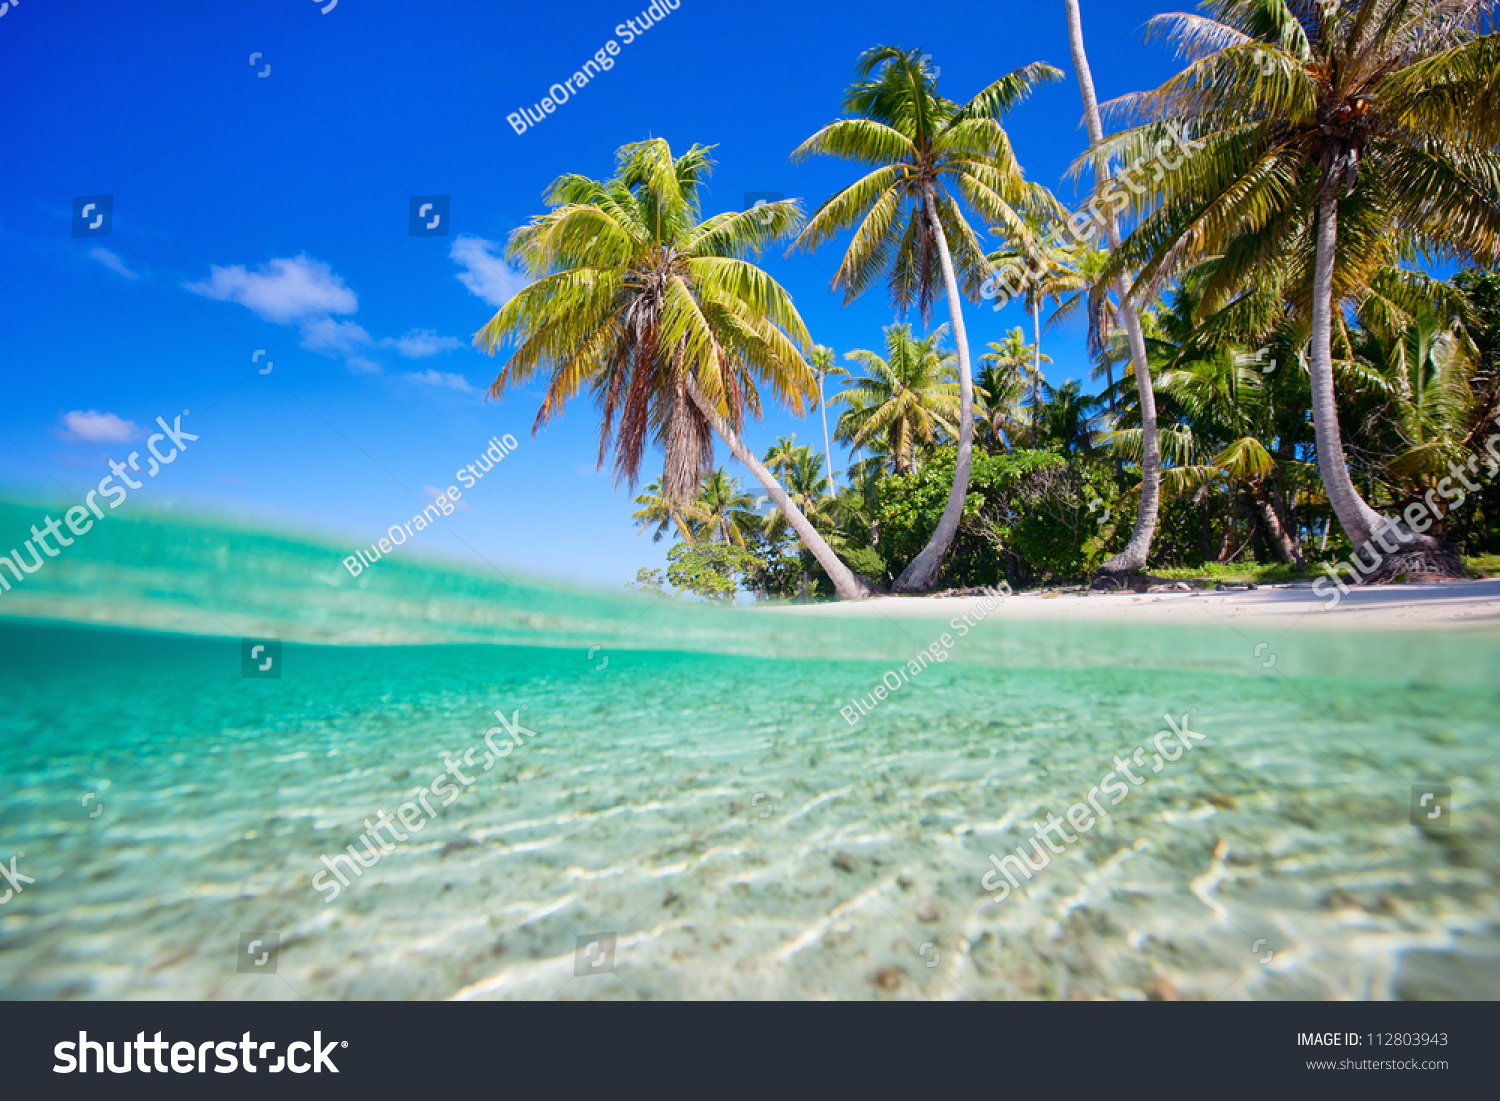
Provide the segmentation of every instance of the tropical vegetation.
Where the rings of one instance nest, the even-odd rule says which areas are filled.
[[[672,542],[667,573],[643,570],[636,587],[708,598],[811,599],[977,586],[1309,577],[1321,562],[1349,556],[1373,579],[1462,576],[1500,552],[1500,493],[1491,482],[1500,389],[1500,53],[1495,0],[1208,0],[1200,14],[1160,16],[1149,27],[1179,49],[1184,67],[1163,85],[1099,105],[1088,69],[1077,0],[1065,2],[1088,139],[1073,168],[1093,185],[1071,216],[1050,191],[1026,178],[1000,120],[1061,71],[1037,62],[1000,77],[963,101],[943,96],[935,62],[920,50],[878,46],[860,56],[839,117],[791,152],[853,161],[863,173],[806,216],[795,199],[704,217],[709,148],[675,154],[658,138],[623,147],[610,179],[563,175],[545,193],[550,208],[512,235],[508,254],[535,278],[476,335],[477,344],[509,355],[489,392],[497,397],[543,376],[539,429],[586,389],[600,416],[598,462],[633,487],[650,451],[662,472],[634,498],[640,531]],[[813,341],[790,295],[755,262],[773,245],[801,256],[847,234],[833,286],[849,304],[883,281],[893,311],[889,323],[841,353]],[[1000,270],[1025,273],[1014,295],[1028,320],[972,360],[962,304],[993,300]],[[795,418],[817,413],[807,446],[788,433],[757,458],[743,439],[766,394]],[[1090,380],[1055,378],[1057,322],[1084,318]],[[716,463],[715,444],[723,443],[749,480]],[[1443,501],[1436,524],[1417,523],[1418,504]],[[948,321],[933,328],[930,311],[941,297]]]

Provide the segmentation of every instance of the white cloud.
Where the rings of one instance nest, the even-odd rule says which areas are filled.
[[[275,258],[255,271],[249,271],[242,264],[223,267],[211,264],[209,280],[184,285],[187,290],[216,300],[236,302],[247,307],[266,320],[283,324],[334,314],[351,314],[357,311],[357,296],[328,265],[302,254],[294,258]]]
[[[423,358],[461,348],[465,345],[459,338],[439,335],[435,330],[413,329],[400,338],[386,338],[381,344],[394,347],[403,356],[410,358]]]
[[[89,256],[106,268],[127,279],[133,280],[141,278],[139,273],[130,270],[117,254],[105,248],[97,247],[90,251]]]
[[[462,392],[472,393],[476,390],[463,376],[456,374],[439,372],[431,369],[421,372],[407,372],[403,377],[420,385],[453,389]]]
[[[141,437],[142,428],[111,413],[102,413],[92,410],[86,412],[74,410],[63,416],[64,428],[55,431],[59,438],[90,443],[125,442]]]
[[[480,237],[468,234],[457,236],[450,249],[450,257],[464,268],[456,277],[474,294],[497,308],[505,304],[531,281],[524,274],[510,267],[503,259],[503,245]]]
[[[343,321],[330,317],[321,317],[304,321],[301,326],[301,345],[308,350],[330,355],[349,355],[373,343],[369,333],[360,325],[351,321]]]
[[[343,359],[351,372],[362,375],[379,375],[384,368],[370,357],[377,349],[392,348],[406,358],[424,358],[465,346],[462,340],[425,329],[412,329],[400,338],[375,338],[359,323],[336,316],[354,314],[358,308],[357,296],[328,265],[304,255],[276,258],[252,272],[242,265],[211,266],[209,279],[184,285],[188,291],[221,301],[231,301],[245,306],[267,321],[299,327],[301,347],[319,354]],[[420,383],[471,392],[473,388],[460,376],[431,371],[407,376]]]

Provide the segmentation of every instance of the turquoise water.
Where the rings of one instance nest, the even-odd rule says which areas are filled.
[[[24,998],[1492,998],[1500,988],[1499,638],[1492,632],[1357,634],[1299,628],[1269,635],[986,620],[852,727],[838,710],[951,629],[946,623],[710,609],[557,588],[393,556],[352,580],[333,545],[188,519],[120,516],[0,598],[0,859],[34,880],[0,906],[0,990]],[[1147,747],[1143,783],[1005,899],[984,888],[990,859],[1030,843],[1033,821],[1066,811],[1137,747]],[[371,863],[330,901],[313,879],[373,821],[405,804],[422,827],[356,846]],[[1203,740],[1153,774],[1149,761],[1165,713],[1190,719]],[[1449,829],[1411,824],[1411,786],[1450,786]],[[243,676],[241,638],[283,639],[279,680]],[[485,771],[486,733],[505,742],[494,712],[530,733]],[[576,947],[613,933],[613,960],[575,976]],[[274,973],[240,969],[246,935],[277,947]],[[444,807],[434,783],[449,759],[471,781]],[[0,532],[18,531],[38,510],[0,505]],[[1270,670],[1253,650],[1262,641],[1278,656]]]

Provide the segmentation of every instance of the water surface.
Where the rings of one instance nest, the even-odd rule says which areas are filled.
[[[332,545],[220,524],[147,516],[111,518],[109,538],[84,540],[0,599],[0,860],[37,880],[0,907],[0,987],[12,998],[1492,998],[1500,988],[1499,638],[1487,632],[1371,634],[1292,628],[1255,639],[1228,627],[1193,631],[986,621],[852,727],[838,710],[953,629],[943,622],[838,619],[699,608],[553,587],[394,556],[353,580]],[[1203,741],[1145,781],[1008,899],[983,889],[989,858],[1030,842],[1033,821],[1065,812],[1125,756],[1193,708]],[[460,791],[328,902],[312,879],[382,811],[392,814],[473,748]],[[1450,829],[1412,825],[1411,786],[1451,786]],[[283,639],[279,680],[243,676],[241,638]],[[537,735],[482,770],[496,709]],[[613,971],[574,976],[578,938],[614,934]],[[239,970],[243,934],[278,937],[275,974]],[[0,530],[11,531],[36,510],[1,506]]]

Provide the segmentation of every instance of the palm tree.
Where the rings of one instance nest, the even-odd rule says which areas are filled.
[[[993,352],[981,356],[982,365],[975,389],[977,403],[982,413],[982,419],[988,430],[987,435],[994,451],[1006,451],[1031,437],[1033,427],[1026,422],[1021,406],[1025,384],[1020,372],[1010,367],[986,361]],[[1001,347],[992,343],[991,348]]]
[[[998,268],[1011,265],[1027,272],[1023,288],[1025,305],[1032,319],[1034,336],[1032,373],[1034,405],[1039,400],[1042,377],[1042,361],[1052,362],[1041,353],[1042,334],[1041,309],[1048,298],[1060,303],[1065,292],[1076,288],[1077,280],[1070,266],[1073,251],[1070,246],[1050,243],[1055,239],[1041,217],[1030,215],[1025,220],[1027,235],[1014,245],[991,253],[986,259]],[[1005,230],[996,230],[997,235],[1006,236]]]
[[[1119,310],[1129,341],[1143,431],[1141,466],[1142,476],[1136,525],[1125,548],[1100,566],[1099,575],[1107,576],[1145,570],[1154,536],[1159,506],[1161,468],[1155,404],[1146,346],[1136,308],[1128,293],[1128,281],[1122,269],[1113,275]],[[1084,43],[1078,0],[1066,0],[1071,51],[1081,90],[1097,186],[1101,192],[1109,187],[1111,176],[1108,152],[1102,148],[1104,139],[1101,117]],[[1122,244],[1117,220],[1112,213],[1104,219],[1106,237],[1112,254],[1118,253]]]
[[[1278,468],[1271,388],[1245,354],[1226,349],[1203,359],[1186,354],[1172,367],[1160,373],[1158,388],[1187,415],[1183,424],[1166,432],[1178,462],[1164,473],[1164,497],[1171,498],[1196,489],[1219,477],[1244,498],[1276,560],[1301,567],[1305,560],[1285,500],[1277,485],[1278,476],[1287,473]],[[1282,464],[1296,464],[1282,455]]]
[[[1392,270],[1376,278],[1376,290],[1362,305],[1358,313],[1359,329],[1351,336],[1354,362],[1340,365],[1369,406],[1361,420],[1365,435],[1378,448],[1381,460],[1373,473],[1385,485],[1398,512],[1434,487],[1452,468],[1467,463],[1479,405],[1470,383],[1481,372],[1481,354],[1461,317],[1468,312],[1454,288],[1416,273]],[[1441,520],[1434,527],[1445,531]]]
[[[1111,285],[1105,276],[1109,253],[1087,241],[1081,241],[1061,251],[1060,267],[1051,280],[1051,289],[1058,302],[1047,324],[1048,329],[1075,315],[1079,309],[1085,309],[1088,322],[1087,351],[1097,361],[1102,359],[1122,321],[1117,302],[1110,296]],[[1113,360],[1101,360],[1111,415],[1115,412]],[[1131,354],[1128,339],[1124,343],[1124,356],[1128,360]]]
[[[835,354],[833,348],[819,345],[813,348],[809,361],[817,379],[819,407],[825,441],[825,458],[828,463],[830,494],[837,479],[837,471],[833,466],[827,419],[824,385],[826,378],[848,378],[851,374],[844,368],[835,364]]]
[[[1041,407],[1044,440],[1058,445],[1064,454],[1090,455],[1094,452],[1097,436],[1096,422],[1098,418],[1097,407],[1103,400],[1083,393],[1079,380],[1068,380],[1059,387],[1044,383],[1045,396]]]
[[[972,458],[972,372],[961,308],[961,296],[978,297],[986,272],[983,250],[959,206],[958,194],[988,223],[1020,232],[1023,212],[1044,207],[1045,199],[1024,179],[999,118],[1039,84],[1062,78],[1058,70],[1036,62],[999,79],[961,106],[937,94],[936,77],[922,51],[879,46],[862,53],[855,70],[860,80],[846,93],[844,108],[856,116],[826,125],[793,152],[794,161],[820,152],[872,165],[874,170],[824,202],[811,218],[795,245],[811,250],[845,228],[858,226],[833,282],[852,300],[884,273],[892,299],[902,312],[916,304],[926,325],[939,286],[945,290],[957,353],[960,390],[955,475],[947,506],[929,542],[895,582],[897,592],[930,589],[956,533],[966,497]]]
[[[779,478],[783,476],[786,468],[793,460],[795,454],[799,449],[795,442],[795,433],[789,437],[778,437],[777,441],[765,454],[762,460],[768,469]]]
[[[1359,305],[1376,273],[1415,253],[1493,263],[1500,255],[1500,209],[1495,202],[1500,118],[1490,107],[1500,75],[1500,37],[1482,32],[1494,22],[1495,0],[1434,0],[1419,5],[1401,0],[1212,0],[1208,16],[1159,16],[1152,27],[1175,36],[1190,64],[1154,92],[1129,97],[1120,104],[1146,121],[1110,140],[1108,151],[1158,171],[1134,203],[1141,220],[1119,262],[1142,266],[1135,294],[1160,285],[1204,256],[1223,255],[1206,307],[1270,283],[1311,322],[1310,373],[1318,468],[1331,506],[1357,550],[1388,534],[1390,522],[1367,504],[1353,483],[1339,426],[1333,363],[1333,329],[1343,327],[1342,308]],[[1383,561],[1376,551],[1366,577],[1418,573],[1464,573],[1455,551],[1438,540],[1393,524],[1399,544]],[[1164,169],[1152,152],[1170,121],[1195,141],[1179,167]]]
[[[879,515],[879,486],[886,474],[886,459],[878,455],[852,464],[848,469],[849,485],[840,491],[836,499],[834,513],[841,537],[849,544],[880,549]]]
[[[616,476],[634,484],[649,436],[666,452],[660,492],[674,503],[692,499],[712,461],[712,436],[716,433],[765,488],[844,599],[858,599],[872,590],[846,567],[739,437],[745,415],[760,415],[759,385],[767,385],[797,415],[813,394],[815,380],[797,348],[812,342],[786,290],[746,258],[798,228],[801,215],[795,202],[781,201],[700,220],[699,187],[711,168],[709,150],[695,146],[676,159],[664,139],[652,139],[623,147],[617,155],[617,175],[606,182],[564,174],[545,193],[552,210],[512,234],[507,255],[537,277],[476,333],[475,342],[491,352],[513,340],[512,354],[488,392],[498,398],[542,370],[550,376],[533,434],[587,386],[602,411],[599,465],[613,449]]]
[[[722,468],[717,468],[705,479],[699,496],[695,504],[706,530],[711,533],[711,539],[743,549],[746,545],[746,532],[760,525],[760,518],[755,512],[758,502],[754,496],[744,491],[737,480],[729,476]]]
[[[661,492],[660,479],[650,483],[642,494],[635,497],[635,503],[641,507],[631,517],[642,524],[637,534],[642,534],[655,523],[653,542],[659,542],[669,530],[675,527],[677,536],[686,541],[694,540],[694,527],[705,519],[694,502],[681,507],[668,500]]]
[[[822,530],[831,527],[833,522],[832,513],[833,499],[829,494],[829,481],[823,474],[823,457],[815,454],[810,447],[802,446],[794,449],[789,455],[784,468],[783,477],[788,494],[814,525]],[[774,540],[780,538],[786,530],[785,517],[778,511],[773,511],[764,520],[764,531],[767,537]]]
[[[1001,373],[1023,379],[1031,394],[1031,415],[1028,446],[1034,448],[1039,446],[1042,403],[1041,391],[1044,381],[1040,365],[1052,362],[1050,357],[1042,355],[1037,346],[1026,343],[1022,328],[1017,327],[1007,332],[1006,341],[989,343],[990,351],[981,355],[981,362]]]
[[[857,448],[870,446],[872,441],[883,440],[898,475],[910,472],[916,464],[918,447],[936,444],[940,431],[956,437],[964,398],[957,376],[958,355],[940,350],[947,326],[940,326],[921,341],[913,338],[910,324],[885,327],[887,356],[883,358],[871,350],[854,349],[845,358],[864,367],[866,377],[854,379],[850,387],[829,400],[849,406],[837,424],[836,438]]]

